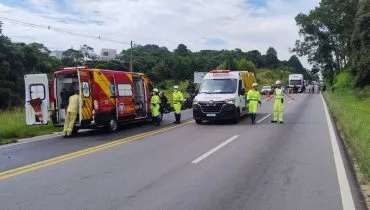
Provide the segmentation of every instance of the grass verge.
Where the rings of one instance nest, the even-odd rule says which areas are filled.
[[[55,132],[61,131],[61,128],[54,128],[53,125],[37,126],[27,126],[25,123],[25,113],[23,109],[17,108],[10,110],[4,111],[0,111],[0,145],[15,142],[20,138],[32,137],[40,135],[49,134]]]
[[[366,175],[366,181],[370,182],[370,125],[370,97],[367,96],[368,89],[360,90],[346,88],[336,89],[334,93],[328,92],[324,94],[327,100],[330,111],[335,120],[340,126],[346,138],[347,142],[357,161],[361,170]]]

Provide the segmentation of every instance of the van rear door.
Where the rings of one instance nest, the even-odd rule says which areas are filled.
[[[90,76],[90,71],[86,70],[78,70],[78,74],[80,91],[80,102],[79,115],[80,123],[82,123],[82,121],[88,122],[88,121],[92,122],[92,116],[93,104],[91,87]]]
[[[48,78],[46,74],[28,74],[24,76],[25,86],[25,105],[26,121],[26,125],[44,125],[48,124],[49,120],[49,87]]]

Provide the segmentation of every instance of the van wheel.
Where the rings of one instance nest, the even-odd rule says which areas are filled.
[[[195,120],[196,124],[202,124],[203,120]]]
[[[234,124],[238,124],[239,121],[241,116],[240,117],[240,113],[239,110],[236,114],[236,115],[233,121]]]
[[[106,128],[107,131],[109,132],[113,132],[117,131],[118,126],[117,124],[117,120],[115,119],[111,119],[109,124]]]

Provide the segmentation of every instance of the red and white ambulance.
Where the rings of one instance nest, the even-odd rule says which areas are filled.
[[[47,124],[51,119],[55,126],[63,126],[64,122],[69,95],[72,95],[70,90],[79,89],[80,101],[80,106],[75,127],[75,132],[80,128],[105,128],[111,131],[115,131],[118,124],[151,119],[150,108],[150,81],[144,74],[120,71],[97,69],[93,69],[86,67],[73,67],[62,69],[54,72],[50,81],[46,74],[29,74],[24,76],[25,82],[25,97],[26,125],[38,125]]]

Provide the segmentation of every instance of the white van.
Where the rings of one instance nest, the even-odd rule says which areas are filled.
[[[203,120],[208,120],[212,121],[217,120],[232,120],[236,123],[238,122],[241,116],[248,114],[248,106],[246,103],[245,95],[247,91],[251,89],[254,81],[255,83],[255,78],[253,73],[227,70],[213,70],[205,75],[198,93],[193,102],[193,117],[197,124],[202,123]]]

